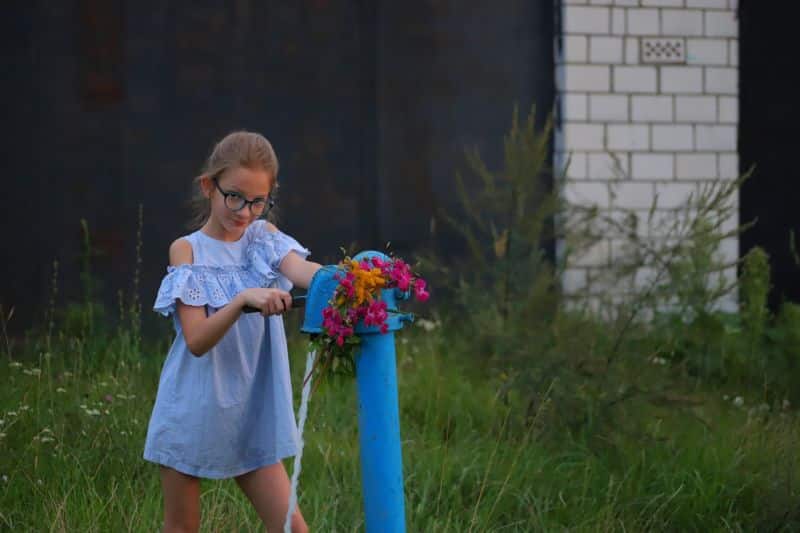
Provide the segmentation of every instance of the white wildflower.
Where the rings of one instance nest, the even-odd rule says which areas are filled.
[[[23,366],[22,363],[15,361],[11,361],[8,365],[12,368],[19,368]]]
[[[724,396],[723,394],[723,399],[724,401],[728,401],[730,399],[729,395],[725,394]]]
[[[65,393],[66,391],[67,390],[62,387],[58,387],[56,390],[57,393]]]
[[[40,479],[37,479],[36,482],[38,485],[42,485],[43,483],[44,482]]]
[[[6,416],[13,417],[17,416],[18,413],[15,411],[8,411]]]
[[[0,480],[1,478],[3,482],[8,482],[8,476],[4,474],[0,477]]]
[[[4,425],[5,423],[4,419],[0,419],[0,426]]]
[[[85,411],[87,415],[94,416],[100,416],[101,414],[99,410],[95,409],[88,409]]]
[[[30,406],[29,406],[26,404],[21,404],[19,408],[20,411],[26,411],[30,410]]]
[[[64,371],[63,374],[64,377],[72,377],[73,375],[73,373],[69,371]]]
[[[24,374],[38,376],[41,374],[41,370],[38,368],[33,368],[29,369],[24,369],[23,372]]]
[[[665,358],[657,356],[655,356],[651,358],[651,362],[652,364],[661,365],[666,365],[668,362]]]
[[[423,329],[428,332],[432,331],[438,327],[438,323],[428,319],[421,318],[416,320],[416,324]]]
[[[2,439],[6,437],[6,433],[0,432],[0,439]]]
[[[733,401],[733,405],[737,407],[741,407],[744,405],[744,401],[743,397],[739,396],[736,396]]]
[[[51,437],[47,436],[43,436],[40,438],[40,442],[45,443],[49,442],[53,442],[55,439]]]

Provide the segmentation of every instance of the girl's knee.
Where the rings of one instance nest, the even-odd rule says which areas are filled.
[[[291,527],[292,533],[308,533],[309,529],[303,517],[299,513],[295,513],[292,518],[292,522]]]

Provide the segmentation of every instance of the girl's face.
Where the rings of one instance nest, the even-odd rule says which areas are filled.
[[[236,240],[241,237],[243,231],[267,208],[272,181],[271,176],[265,169],[251,169],[244,167],[235,167],[225,171],[214,179],[206,177],[201,182],[205,195],[210,199],[211,207],[209,221],[210,229],[224,239],[229,238]],[[238,207],[241,203],[244,199],[244,207],[235,211],[228,206]]]

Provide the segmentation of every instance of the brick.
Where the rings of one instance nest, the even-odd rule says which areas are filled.
[[[592,267],[607,266],[610,261],[610,249],[608,241],[604,240],[600,240],[592,245],[581,250],[575,250],[570,257],[569,265],[572,267]]]
[[[737,229],[739,225],[739,221],[738,210],[733,209],[730,215],[723,222],[720,228],[722,233],[729,233]],[[732,198],[732,206],[738,206],[738,198]]]
[[[731,263],[737,260],[739,256],[739,252],[738,239],[733,238],[722,239],[718,248],[718,253],[720,254],[721,258],[724,263]]]
[[[561,93],[562,105],[562,111],[564,119],[568,121],[585,121],[588,119],[587,94],[583,93]]]
[[[717,157],[713,154],[678,154],[676,157],[676,177],[679,179],[715,179],[718,177],[717,170]]]
[[[588,173],[590,179],[619,179],[627,177],[630,174],[627,154],[623,153],[592,153],[588,155]]]
[[[656,67],[646,66],[613,66],[614,92],[623,92],[640,93],[655,92],[657,84]]]
[[[738,25],[735,16],[735,11],[705,11],[705,35],[711,37],[717,36],[726,37],[736,37],[738,34]]]
[[[671,36],[688,36],[703,35],[703,15],[702,11],[689,10],[683,9],[678,10],[672,9],[664,9],[661,14],[661,34]]]
[[[613,0],[590,0],[590,4],[595,5],[611,5],[613,4]]]
[[[719,154],[719,168],[720,178],[725,179],[734,179],[738,178],[740,174],[739,165],[739,159],[738,154],[734,153],[728,154]]]
[[[716,94],[738,94],[738,72],[736,68],[720,67],[709,67],[705,69],[705,92]]]
[[[604,143],[603,126],[598,124],[566,123],[563,128],[565,148],[569,150],[604,150]]]
[[[726,40],[722,39],[689,39],[687,42],[687,64],[708,65],[724,65],[728,64],[728,44]]]
[[[683,0],[642,0],[642,5],[645,7],[683,7]]]
[[[699,67],[687,67],[665,66],[661,68],[661,92],[668,93],[703,93],[703,69]]]
[[[591,121],[628,121],[628,98],[624,95],[591,95],[589,100],[590,118]]]
[[[729,43],[729,64],[732,66],[739,66],[739,53],[738,40],[732,39]]]
[[[726,4],[727,0],[687,0],[687,7],[692,8],[692,7],[701,8],[724,9],[728,6]]]
[[[673,119],[673,98],[670,96],[644,96],[636,95],[632,97],[632,119],[636,122],[671,122]]]
[[[620,37],[607,37],[593,36],[590,40],[589,52],[591,63],[611,63],[615,64],[623,62],[623,39]]]
[[[735,97],[719,96],[719,122],[724,123],[738,123],[739,100]]]
[[[673,182],[673,183],[656,184],[656,193],[658,198],[657,203],[657,207],[664,209],[670,209],[684,206],[688,202],[690,195],[694,195],[693,198],[696,198],[696,189],[695,185],[686,183]]]
[[[610,31],[610,9],[605,7],[588,7],[567,5],[563,8],[564,22],[564,34],[608,34]]]
[[[674,156],[670,154],[632,154],[632,175],[634,179],[670,179],[674,178]]]
[[[639,64],[639,40],[636,38],[625,38],[625,64]]]
[[[565,83],[565,89],[571,91],[602,92],[609,92],[610,86],[609,71],[610,67],[606,66],[592,65],[565,65],[557,67],[557,76],[561,76]]]
[[[588,0],[564,0],[564,4],[569,5],[583,5],[588,3]]]
[[[676,122],[716,122],[717,118],[717,108],[714,96],[677,96],[675,101],[676,107]]]
[[[700,151],[736,151],[737,147],[736,126],[714,126],[698,125],[696,128],[696,149]]]
[[[585,63],[588,58],[588,38],[583,35],[565,35],[563,43],[563,60],[568,63]]]
[[[649,149],[649,130],[647,126],[643,125],[621,125],[611,124],[607,126],[608,144],[608,149],[613,150],[638,151],[643,151]]]
[[[627,10],[627,31],[629,35],[657,35],[659,31],[659,14],[658,9],[640,9],[635,8]]]
[[[638,1],[640,0],[615,0],[615,5],[620,6],[638,6],[640,2]]]
[[[604,208],[609,206],[609,192],[607,183],[597,183],[574,181],[567,181],[564,187],[564,199],[569,203],[575,205],[589,206],[596,205]]]
[[[653,145],[653,151],[674,151],[691,150],[694,148],[693,139],[693,128],[689,125],[652,125]]]
[[[560,155],[559,164],[561,165],[560,170],[567,179],[584,179],[588,178],[587,169],[587,154],[584,152],[578,152],[564,153],[562,152],[558,154]]]
[[[613,196],[611,204],[616,207],[632,209],[647,209],[652,205],[654,193],[652,183],[640,183],[633,181],[621,181],[613,183]]]
[[[611,15],[611,33],[615,35],[624,35],[626,32],[626,16],[625,9],[621,8],[613,8]]]
[[[584,290],[587,285],[586,269],[568,268],[564,270],[562,277],[562,288],[565,293],[575,293]]]

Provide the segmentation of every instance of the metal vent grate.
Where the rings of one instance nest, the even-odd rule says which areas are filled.
[[[684,63],[686,59],[685,48],[685,43],[683,39],[677,38],[666,39],[664,38],[643,38],[641,41],[641,54],[642,62],[647,63]]]

